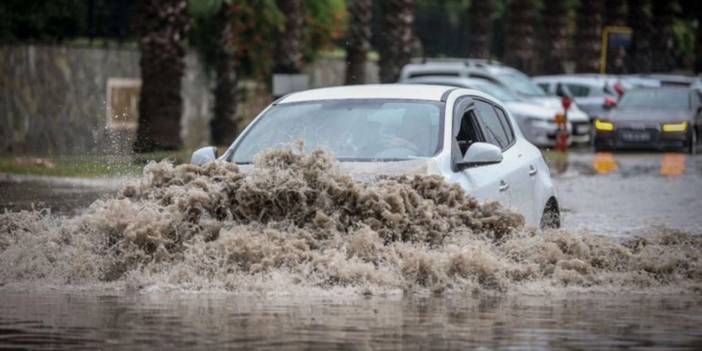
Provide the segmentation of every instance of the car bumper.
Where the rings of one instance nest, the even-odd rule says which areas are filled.
[[[656,129],[639,130],[635,131],[639,135],[647,135],[647,137],[632,138],[626,135],[633,130],[621,129],[615,129],[614,131],[608,132],[596,131],[594,139],[594,145],[599,148],[620,149],[644,149],[661,150],[680,149],[686,147],[689,142],[689,132],[662,132]]]
[[[543,147],[550,147],[555,145],[556,137],[558,133],[558,129],[555,123],[545,123],[541,122],[535,123],[526,121],[522,126],[520,123],[520,127],[527,140],[529,140],[532,144]],[[590,142],[591,137],[590,126],[590,122],[571,122],[568,129],[569,133],[568,144],[586,144]]]

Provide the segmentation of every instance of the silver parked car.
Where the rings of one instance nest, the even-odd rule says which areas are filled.
[[[218,158],[213,147],[202,148],[192,155],[193,164],[204,164],[216,159],[239,164],[245,170],[257,154],[270,148],[302,140],[308,149],[324,148],[333,152],[344,168],[363,180],[378,175],[421,174],[442,176],[449,182],[455,183],[480,200],[494,200],[523,214],[526,224],[543,227],[559,225],[559,208],[549,171],[540,151],[525,139],[504,105],[492,97],[479,91],[441,86],[399,85],[364,85],[326,88],[293,93],[271,104],[249,125],[224,154]]]

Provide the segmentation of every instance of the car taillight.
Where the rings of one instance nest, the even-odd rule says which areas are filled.
[[[605,96],[604,99],[603,106],[606,107],[613,107],[617,105],[617,100],[609,96]]]
[[[569,97],[565,96],[563,98],[562,96],[561,102],[564,109],[565,110],[567,111],[570,107],[572,105],[572,101]]]
[[[614,85],[614,89],[615,91],[619,96],[620,97],[624,95],[624,88],[621,82],[616,82]]]

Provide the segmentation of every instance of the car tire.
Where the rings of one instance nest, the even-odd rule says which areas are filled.
[[[553,198],[548,201],[541,218],[540,225],[540,229],[556,229],[560,228],[561,223],[559,207]]]
[[[687,150],[690,155],[694,155],[697,153],[698,133],[696,127],[691,129],[691,133],[690,134],[688,150]]]

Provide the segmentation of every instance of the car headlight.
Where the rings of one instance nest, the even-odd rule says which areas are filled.
[[[595,129],[599,131],[613,131],[614,129],[614,124],[611,122],[598,119],[596,119],[594,125],[595,125]]]
[[[676,123],[672,123],[662,124],[662,130],[665,132],[683,132],[687,130],[687,121],[682,121],[684,122]]]

